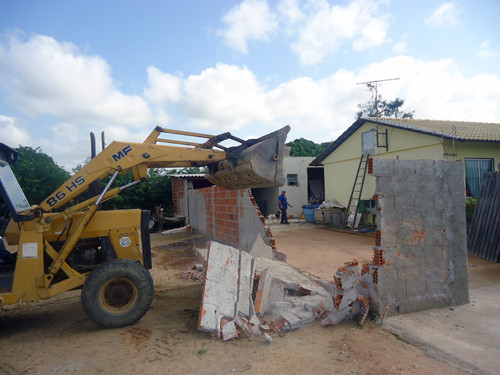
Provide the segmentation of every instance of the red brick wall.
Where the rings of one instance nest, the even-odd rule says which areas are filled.
[[[221,187],[215,185],[210,187],[198,189],[192,191],[198,197],[203,199],[204,212],[201,210],[195,210],[189,214],[202,215],[205,217],[189,218],[189,221],[194,228],[211,237],[215,240],[229,245],[249,251],[252,244],[248,244],[248,233],[256,230],[260,231],[265,243],[271,246],[273,253],[273,259],[286,260],[286,256],[278,251],[276,247],[274,238],[269,228],[265,227],[265,220],[258,207],[250,191],[246,189],[234,190],[227,190]],[[173,197],[175,213],[179,213],[179,203],[187,194],[187,184],[185,184],[183,179],[172,178],[173,184]],[[245,227],[249,222],[251,215],[256,215],[255,219],[262,224],[262,229],[252,227]],[[205,224],[199,228],[196,224],[201,221],[195,219],[200,219]],[[251,207],[251,212],[244,212],[247,207]],[[198,202],[198,208],[202,207],[201,202]],[[245,215],[250,215],[244,220]]]
[[[209,188],[197,189],[197,192],[202,193],[205,201],[206,228],[207,234],[211,234],[214,238],[231,245],[238,246],[239,236],[239,216],[242,211],[243,207],[238,204],[238,194],[242,195],[248,192],[245,190],[236,190],[230,191],[216,185],[214,188],[210,187]]]

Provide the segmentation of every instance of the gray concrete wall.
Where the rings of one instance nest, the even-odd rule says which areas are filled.
[[[255,188],[251,189],[253,195],[261,211],[264,216],[268,216],[269,214],[273,214],[279,211],[278,198],[280,192],[280,188],[273,187],[271,188]]]
[[[378,237],[375,249],[374,263],[381,265],[373,277],[378,280],[379,313],[383,313],[388,306],[388,314],[403,313],[467,303],[469,299],[468,284],[465,208],[465,199],[463,189],[463,163],[437,160],[394,160],[375,158],[373,162],[373,175],[377,176],[376,189],[381,210]]]
[[[190,190],[186,192],[188,197],[189,207],[189,223],[193,229],[201,233],[203,233],[213,237],[215,237],[214,226],[207,227],[207,207],[206,207],[204,194],[199,192],[196,190]]]

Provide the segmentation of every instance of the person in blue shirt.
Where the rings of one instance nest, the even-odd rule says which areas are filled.
[[[288,206],[293,207],[287,201],[286,194],[285,196],[286,192],[284,189],[278,199],[279,203],[279,207],[281,211],[281,219],[280,224],[290,224],[288,223],[287,210]]]

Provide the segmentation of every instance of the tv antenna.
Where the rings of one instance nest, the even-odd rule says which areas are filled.
[[[370,85],[374,85],[375,89],[375,107],[377,110],[377,116],[378,114],[378,105],[377,107],[378,101],[378,84],[381,82],[397,80],[401,79],[399,77],[397,78],[392,78],[386,79],[376,80],[361,82],[356,83],[357,85],[361,84],[365,84],[369,86],[367,87],[370,87]]]

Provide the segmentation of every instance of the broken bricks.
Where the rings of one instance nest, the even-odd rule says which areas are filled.
[[[317,279],[283,262],[274,261],[266,258],[254,257],[244,251],[213,241],[209,245],[205,275],[205,281],[198,323],[198,328],[203,331],[212,333],[226,341],[244,335],[248,337],[260,336],[265,332],[264,339],[271,342],[269,333],[283,334],[288,331],[298,329],[302,326],[321,318],[323,325],[332,325],[347,319],[356,319],[361,325],[365,321],[369,308],[369,298],[366,280],[360,281],[361,274],[356,261],[350,262],[339,268],[335,276],[335,283],[322,280],[320,284]]]

